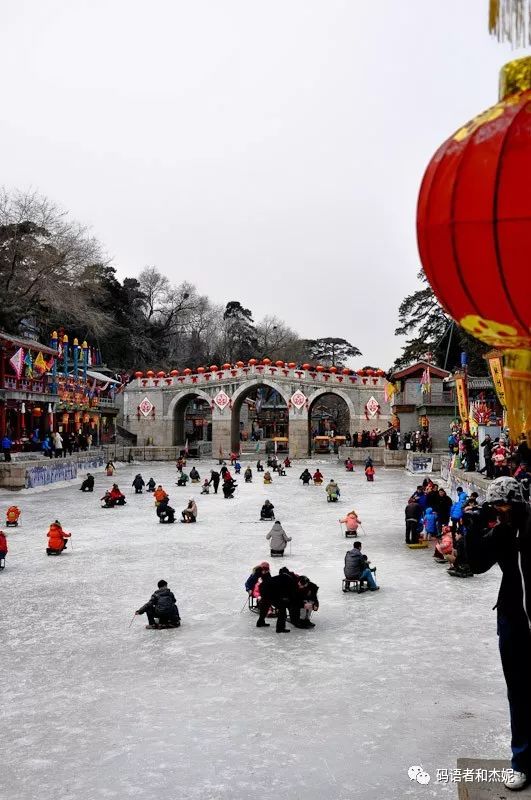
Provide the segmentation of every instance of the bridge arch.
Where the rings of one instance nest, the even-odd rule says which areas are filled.
[[[354,420],[356,416],[356,411],[351,398],[347,392],[339,388],[326,386],[318,389],[311,394],[308,398],[308,453],[311,454],[312,450],[312,410],[319,399],[328,396],[337,397],[343,402],[347,410],[348,416],[348,421],[345,425],[345,430],[336,430],[336,434],[344,434],[352,432]]]
[[[233,393],[232,398],[231,431],[231,449],[236,452],[240,449],[240,415],[242,404],[245,399],[254,389],[258,389],[265,386],[276,391],[286,404],[286,409],[289,408],[290,395],[287,388],[270,379],[260,377],[244,383]],[[287,434],[289,438],[289,414],[288,417],[288,432]]]
[[[190,402],[194,400],[199,399],[211,406],[211,399],[209,395],[200,389],[190,388],[180,392],[173,397],[168,407],[167,416],[172,421],[172,445],[180,445],[185,443],[185,428],[186,410]]]

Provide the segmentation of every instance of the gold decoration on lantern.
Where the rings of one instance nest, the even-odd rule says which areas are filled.
[[[520,58],[507,63],[501,69],[499,79],[499,99],[503,100],[508,97],[517,93],[531,89],[531,57]]]

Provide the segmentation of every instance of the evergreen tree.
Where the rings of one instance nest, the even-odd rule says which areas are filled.
[[[469,373],[475,375],[488,375],[488,366],[483,356],[490,348],[470,335],[447,314],[439,303],[423,271],[417,275],[423,286],[405,298],[400,305],[398,313],[400,324],[395,331],[395,335],[410,336],[403,347],[402,352],[393,365],[394,369],[400,369],[416,361],[428,358],[437,366],[451,371],[460,367],[461,361],[461,352],[467,352]]]

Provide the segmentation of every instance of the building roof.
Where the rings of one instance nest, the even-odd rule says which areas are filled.
[[[429,368],[430,375],[443,379],[452,374],[448,371],[435,366],[426,361],[421,360],[401,370],[394,372],[392,376],[393,379],[399,379],[409,377],[423,372],[427,368]]]
[[[494,388],[493,380],[487,376],[477,376],[477,377],[468,375],[467,378],[467,384],[469,388],[476,389],[485,389]],[[455,375],[451,375],[443,381],[450,386],[455,386]]]
[[[14,337],[4,332],[0,332],[0,340],[5,343],[12,345],[18,348],[22,348],[28,350],[39,351],[44,354],[57,356],[57,351],[34,340],[30,339]]]
[[[120,385],[120,382],[113,379],[111,377],[100,372],[89,369],[87,369],[87,375],[94,379],[95,379],[104,383],[110,383]]]

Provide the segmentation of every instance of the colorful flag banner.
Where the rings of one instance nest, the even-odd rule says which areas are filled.
[[[21,347],[10,359],[9,362],[14,368],[17,379],[20,379],[22,374],[24,362],[24,351]]]
[[[505,410],[506,408],[506,398],[504,381],[502,360],[499,355],[488,356],[488,362],[495,389],[500,403]]]
[[[463,376],[456,376],[455,381],[456,393],[460,419],[463,423],[468,421],[469,414],[468,405],[468,396],[466,383]]]
[[[33,377],[33,361],[30,350],[28,351],[24,359],[25,373],[26,377],[31,378]]]
[[[420,383],[422,393],[429,393],[431,389],[431,380],[429,367],[426,367],[423,372]]]
[[[43,373],[47,371],[48,367],[46,362],[43,356],[42,352],[39,352],[35,360],[34,365],[35,369],[42,375]]]

